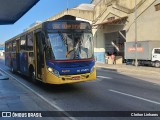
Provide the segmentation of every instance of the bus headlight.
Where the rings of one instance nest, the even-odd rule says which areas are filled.
[[[52,73],[53,71],[53,69],[49,67],[48,66],[48,71]]]
[[[60,76],[58,71],[50,67],[48,67],[48,71],[57,76],[58,78]]]
[[[95,69],[95,66],[93,66],[90,71],[91,74]]]

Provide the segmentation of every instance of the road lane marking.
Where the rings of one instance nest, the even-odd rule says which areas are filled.
[[[99,76],[96,77],[100,78],[111,79],[113,79],[111,77]]]
[[[4,72],[6,74],[13,78],[19,83],[31,91],[36,95],[49,104],[54,108],[55,108],[59,111],[60,111],[65,115],[72,120],[77,120],[77,119],[73,117],[68,113],[63,110],[63,109],[56,105],[54,105],[56,104],[52,102],[47,99],[37,92],[28,86],[23,83],[13,76],[4,70],[0,68],[0,70]]]
[[[139,99],[145,101],[159,105],[160,105],[160,102],[158,102],[151,100],[140,97],[133,95],[121,92],[114,90],[111,89],[108,91],[116,93],[127,96]]]

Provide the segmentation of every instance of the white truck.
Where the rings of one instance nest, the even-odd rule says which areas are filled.
[[[160,67],[160,41],[138,41],[137,44],[137,48],[136,50],[136,46],[135,42],[125,42],[125,57],[126,61],[131,61],[133,65],[134,64],[136,63],[135,61],[137,58],[137,65],[147,65],[157,67],[157,68]]]

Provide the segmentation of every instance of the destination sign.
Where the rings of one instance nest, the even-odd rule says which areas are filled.
[[[48,24],[48,29],[91,29],[91,26],[87,23],[73,23],[69,22],[71,23],[63,22],[52,22]]]

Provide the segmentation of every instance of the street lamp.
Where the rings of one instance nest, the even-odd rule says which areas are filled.
[[[137,53],[137,0],[135,0],[135,66],[137,67],[138,66]]]
[[[68,0],[67,1],[67,11],[68,9]]]

